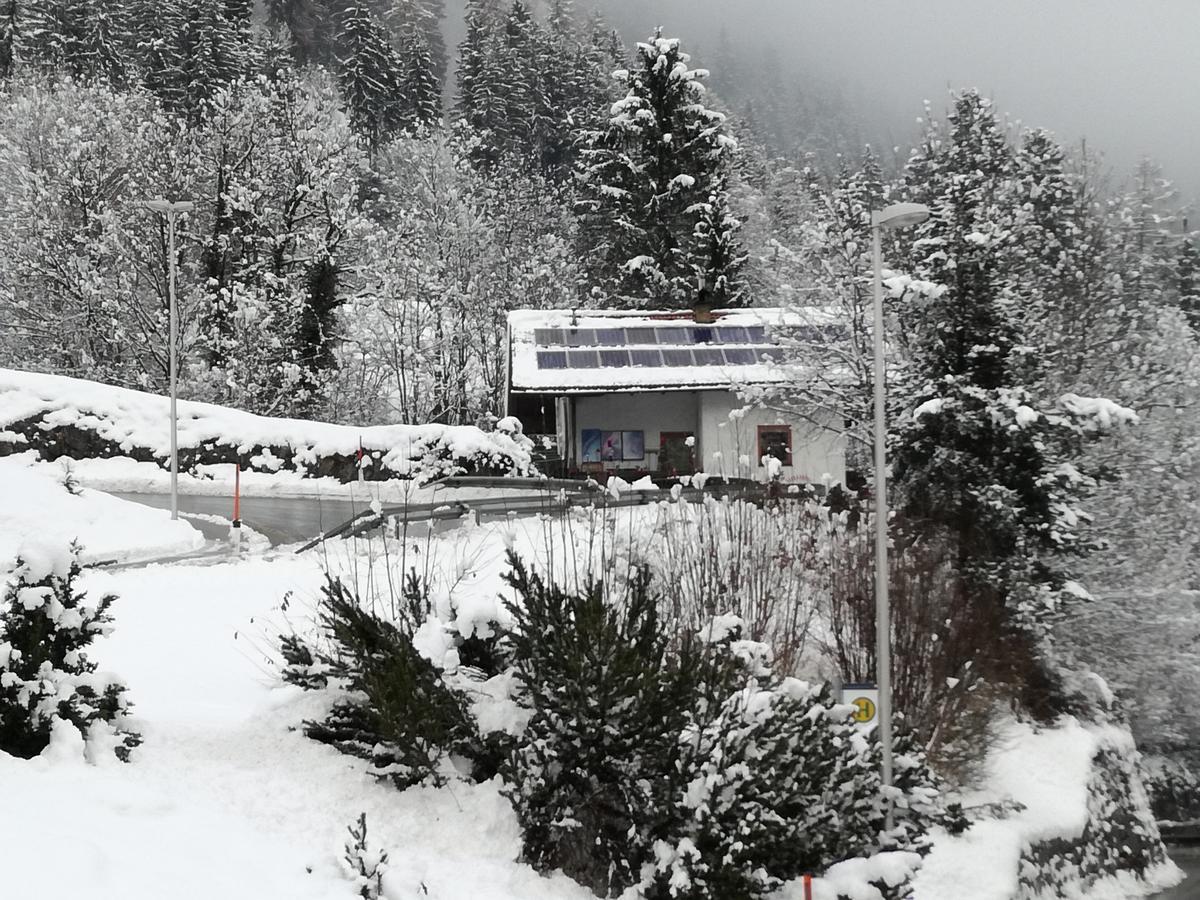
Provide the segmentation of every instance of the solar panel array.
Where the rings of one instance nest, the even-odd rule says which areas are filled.
[[[765,326],[688,325],[684,326],[651,326],[596,328],[539,328],[534,331],[538,369],[593,369],[639,367],[653,368],[662,367],[675,368],[701,366],[742,366],[779,361],[784,357],[779,345],[768,343]],[[813,326],[785,329],[788,338],[804,340],[827,340],[833,336],[829,327]]]

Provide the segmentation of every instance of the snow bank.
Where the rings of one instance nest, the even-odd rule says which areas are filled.
[[[424,480],[466,472],[527,472],[530,468],[530,442],[509,429],[488,433],[472,426],[406,425],[355,427],[292,419],[272,418],[206,403],[183,401],[178,403],[178,440],[182,467],[240,460],[243,466],[273,473],[285,469],[304,474],[335,475],[347,481],[356,475],[359,446],[367,453],[362,467],[368,479],[391,477]],[[169,398],[67,377],[0,369],[0,454],[35,448],[46,458],[120,456],[166,464],[170,453]]]
[[[1129,762],[1137,756],[1127,729],[1109,725],[1085,725],[1069,718],[1050,729],[1012,722],[988,757],[987,791],[971,797],[968,806],[989,803],[1014,805],[1008,814],[979,821],[959,837],[938,833],[912,884],[914,900],[962,900],[964,879],[970,878],[972,900],[1012,900],[1018,898],[1082,898],[1113,900],[1146,896],[1179,880],[1179,870],[1167,860],[1152,863],[1140,877],[1132,871],[1108,871],[1105,842],[1136,842],[1113,828],[1116,819],[1136,819],[1131,813],[1146,805],[1144,793],[1136,783],[1110,785],[1125,808],[1116,809],[1106,793],[1104,759],[1114,754]],[[1131,828],[1143,843],[1158,843],[1151,819],[1146,830],[1136,823]],[[1116,849],[1129,865],[1135,856],[1127,844]]]
[[[205,541],[199,531],[183,520],[172,521],[169,512],[122,500],[101,492],[85,489],[70,492],[49,466],[35,465],[31,453],[0,459],[0,523],[0,572],[5,571],[18,555],[27,556],[41,547],[63,550],[74,540],[82,544],[81,562],[113,559],[124,560],[191,551],[202,547]]]

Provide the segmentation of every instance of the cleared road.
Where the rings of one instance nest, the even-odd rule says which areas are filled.
[[[248,497],[241,500],[240,516],[246,526],[266,536],[273,545],[292,544],[310,539],[341,524],[367,508],[363,503],[314,497]],[[225,519],[232,518],[232,501],[225,497],[194,495],[179,495],[179,512],[219,516]],[[120,498],[163,509],[170,509],[170,494],[130,493],[113,493]],[[224,538],[228,533],[227,526],[193,521],[208,538]]]

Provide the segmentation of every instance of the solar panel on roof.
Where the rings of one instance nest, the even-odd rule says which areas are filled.
[[[754,350],[750,348],[735,348],[731,347],[724,350],[725,359],[729,365],[753,365],[756,361],[756,356]]]
[[[718,342],[723,343],[729,343],[742,344],[747,343],[747,329],[743,327],[733,326],[721,326],[716,329],[716,337]]]
[[[568,367],[574,369],[586,369],[599,367],[599,362],[597,350],[585,349],[583,350],[571,350],[567,352],[567,359]]]
[[[665,366],[672,367],[685,367],[693,365],[693,358],[691,349],[677,348],[662,349],[662,355]]]
[[[762,326],[749,326],[746,328],[747,336],[747,342],[752,343],[760,343],[766,339],[766,329]]]
[[[662,367],[662,359],[661,352],[657,349],[637,349],[629,351],[632,365],[636,367]]]
[[[559,346],[563,344],[563,330],[555,328],[539,328],[534,330],[534,336],[535,344],[539,346]]]
[[[619,346],[625,344],[624,329],[597,329],[595,332],[597,343],[603,346]]]
[[[537,351],[537,364],[539,369],[565,369],[567,366],[567,356],[566,351]]]
[[[725,365],[725,359],[722,350],[718,348],[702,347],[697,347],[692,352],[697,365]]]
[[[573,347],[590,346],[595,346],[596,342],[595,329],[570,329],[565,332],[566,340],[566,344]]]
[[[658,337],[658,329],[650,327],[642,328],[626,328],[625,331],[628,343],[633,344],[656,344],[659,342]]]
[[[768,362],[773,361],[780,361],[783,357],[783,352],[781,348],[773,346],[762,346],[754,348],[756,355],[760,361]]]
[[[714,328],[706,326],[697,326],[689,329],[691,333],[692,343],[710,343],[714,338]]]
[[[610,350],[606,349],[599,351],[601,367],[610,368],[615,368],[628,367],[630,364],[629,350]]]

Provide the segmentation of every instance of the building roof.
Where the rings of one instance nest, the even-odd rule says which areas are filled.
[[[637,391],[727,389],[735,385],[780,383],[794,377],[794,365],[784,365],[778,338],[786,332],[790,337],[804,331],[810,338],[836,326],[822,309],[800,312],[771,308],[713,312],[713,324],[697,324],[691,311],[543,310],[516,310],[509,313],[508,326],[511,359],[510,390],[515,393],[583,393]]]

